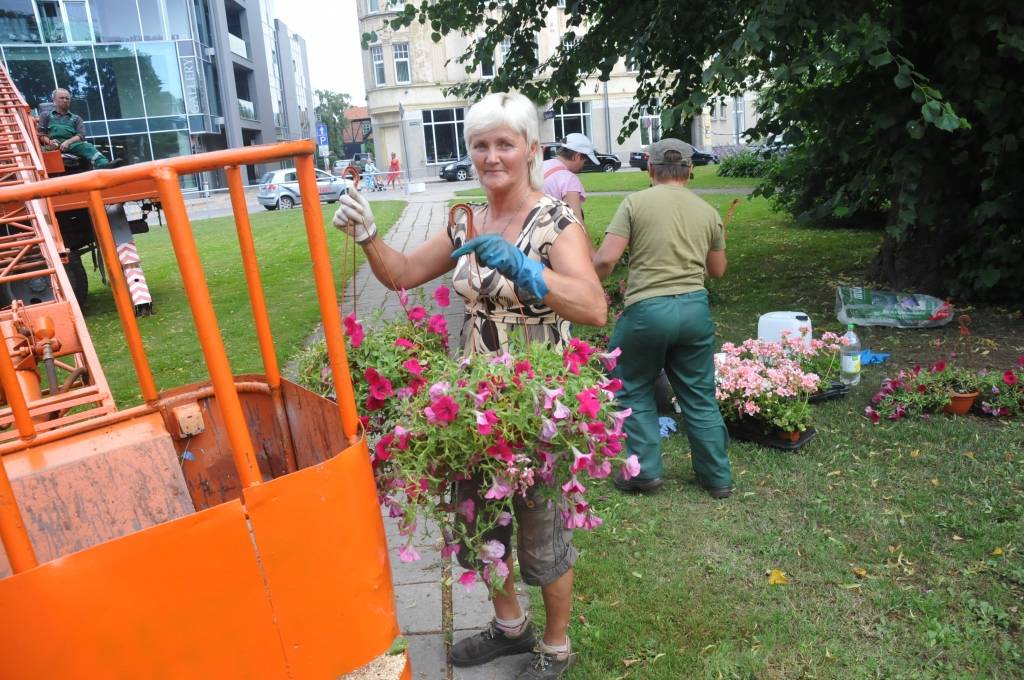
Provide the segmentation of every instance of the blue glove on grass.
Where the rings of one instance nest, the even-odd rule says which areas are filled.
[[[513,281],[517,288],[529,295],[530,299],[520,296],[524,302],[540,301],[549,291],[543,277],[544,264],[528,258],[520,250],[497,234],[487,234],[472,239],[451,253],[452,258],[456,259],[470,253],[475,253],[480,264],[495,270]]]

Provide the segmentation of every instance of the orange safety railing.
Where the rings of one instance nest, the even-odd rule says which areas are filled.
[[[352,572],[337,580],[353,579],[362,584],[358,598],[380,615],[386,627],[370,632],[359,630],[360,622],[352,621],[348,633],[374,647],[389,630],[397,633],[383,531],[364,440],[360,436],[360,426],[347,360],[338,298],[329,254],[314,165],[314,145],[307,140],[162,160],[120,168],[49,179],[29,184],[0,186],[0,206],[86,192],[98,242],[109,274],[117,311],[145,405],[105,416],[104,423],[155,412],[165,400],[150,368],[125,278],[116,256],[112,232],[103,207],[102,192],[127,182],[154,180],[167,218],[167,226],[212,386],[213,396],[241,488],[240,499],[248,510],[234,518],[227,502],[197,513],[244,528],[248,520],[258,556],[264,549],[275,558],[261,567],[276,616],[289,631],[281,634],[284,655],[290,665],[328,663],[310,655],[310,644],[283,644],[289,636],[331,647],[329,631],[314,630],[311,620],[335,621],[346,593],[331,593],[331,612],[316,612],[320,619],[306,616],[325,595],[317,590],[319,584],[293,583],[311,568],[327,568],[300,554],[302,548],[317,542],[306,535],[296,544],[295,521],[299,521],[331,536],[316,546]],[[297,470],[288,440],[284,445],[288,471],[284,477],[264,481],[240,396],[240,386],[231,368],[179,184],[180,175],[225,168],[266,384],[275,403],[280,404],[282,383],[241,178],[241,166],[295,159],[309,253],[335,389],[337,417],[349,449],[323,465],[339,465],[321,470]],[[4,591],[26,597],[40,587],[41,580],[55,576],[36,557],[6,469],[0,459],[0,539],[14,575],[8,581],[26,578],[31,587]],[[0,454],[9,454],[95,431],[97,421],[80,420],[63,427],[34,431],[33,419],[10,355],[0,347],[0,383],[21,438],[0,444]],[[373,570],[344,562],[353,558],[337,540],[337,523],[350,521],[328,511],[328,519],[311,516],[309,503],[340,503],[344,511],[371,524],[353,528],[355,542],[373,547]],[[358,480],[358,493],[297,492],[301,484],[337,484],[344,474]],[[172,521],[142,532],[167,538]],[[108,556],[122,550],[121,541],[109,541],[93,548],[109,549]],[[73,573],[68,562],[85,555],[82,551],[61,562],[65,574]],[[92,554],[77,564],[95,564],[99,558]],[[363,657],[350,653],[345,662]],[[167,607],[177,606],[167,595]],[[112,564],[123,564],[122,554]]]

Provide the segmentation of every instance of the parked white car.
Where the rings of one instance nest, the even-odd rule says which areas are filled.
[[[289,209],[301,203],[301,199],[296,168],[286,168],[265,173],[260,181],[257,199],[266,210]],[[316,168],[317,185],[321,202],[333,203],[338,201],[342,192],[346,191],[351,184],[350,180],[341,178]]]

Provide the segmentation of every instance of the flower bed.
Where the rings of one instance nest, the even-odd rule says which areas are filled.
[[[895,421],[915,416],[927,419],[950,404],[952,394],[979,393],[974,406],[975,412],[993,417],[1016,418],[1024,415],[1024,356],[1020,356],[1013,368],[1002,371],[976,373],[941,361],[924,370],[921,366],[901,371],[894,378],[886,378],[865,409],[865,415],[876,425],[884,420]]]
[[[374,322],[368,331],[352,315],[345,319],[350,365],[364,426],[374,442],[372,457],[381,502],[399,522],[400,534],[409,538],[398,554],[403,561],[420,559],[411,543],[418,521],[426,516],[436,523],[444,540],[443,555],[454,555],[465,548],[480,568],[463,573],[459,580],[468,587],[480,580],[499,588],[507,575],[502,543],[481,539],[486,530],[512,521],[514,497],[530,495],[538,501],[559,503],[567,527],[591,529],[601,524],[586,498],[585,480],[607,478],[624,445],[623,423],[630,411],[616,409],[614,393],[622,385],[604,374],[614,366],[618,353],[604,353],[576,338],[563,353],[537,343],[514,347],[516,353],[455,359],[448,356],[445,318],[403,298],[407,316],[389,323]],[[331,378],[325,348],[321,345],[309,348],[300,359],[300,381],[315,392],[329,394]],[[470,500],[456,503],[455,484],[472,478],[478,481],[487,502],[479,505]],[[621,473],[628,479],[640,471],[635,456],[621,463]],[[448,288],[440,287],[433,296],[437,306],[447,306]]]

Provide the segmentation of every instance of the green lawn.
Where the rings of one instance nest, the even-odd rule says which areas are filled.
[[[584,173],[579,175],[586,192],[630,192],[649,187],[649,177],[646,172],[632,171],[619,171],[614,173]],[[718,177],[719,165],[708,165],[694,168],[694,176],[689,185],[693,189],[753,188],[760,180],[749,178]],[[478,187],[456,191],[455,196],[483,196],[483,190]],[[585,206],[589,207],[591,198]]]
[[[283,365],[301,346],[320,318],[301,209],[253,214],[251,221],[279,362]],[[156,315],[138,320],[159,390],[208,378],[166,227],[153,227],[150,233],[135,236],[154,303]],[[252,318],[233,219],[226,217],[198,221],[192,224],[211,294],[234,373],[262,372],[262,364],[252,325]],[[141,402],[137,380],[125,345],[118,316],[109,290],[100,281],[98,272],[90,271],[90,292],[85,319],[115,398],[121,408]],[[346,237],[329,225],[336,206],[324,205],[323,212],[338,290],[349,275],[352,261],[342,262],[342,249]],[[379,228],[383,231],[392,225],[406,204],[402,201],[374,201],[373,206]]]
[[[694,484],[685,436],[666,439],[667,483],[660,493],[649,497],[624,496],[603,482],[591,490],[606,524],[595,532],[576,532],[580,550],[571,636],[581,658],[573,679],[792,678],[1024,678],[1024,562],[1020,555],[1024,524],[1024,425],[945,416],[873,427],[861,413],[871,394],[893,365],[910,365],[948,350],[958,334],[954,325],[927,331],[862,330],[863,346],[894,353],[889,365],[866,368],[863,383],[845,399],[815,406],[818,436],[797,453],[784,453],[734,441],[730,449],[738,491],[729,501],[714,501]],[[710,286],[720,340],[739,341],[754,334],[759,313],[793,308],[810,313],[816,330],[839,329],[832,310],[835,283],[859,281],[877,243],[878,233],[797,228],[760,198],[741,202],[728,233],[729,272]],[[1002,348],[1004,357],[1024,350],[1024,340],[1013,325],[996,326],[977,346]],[[620,198],[595,196],[587,204],[588,226],[594,236],[602,233]],[[789,585],[769,586],[766,574],[774,568],[787,573]],[[723,212],[733,196],[704,196]],[[1000,310],[978,309],[973,312],[979,324]]]

